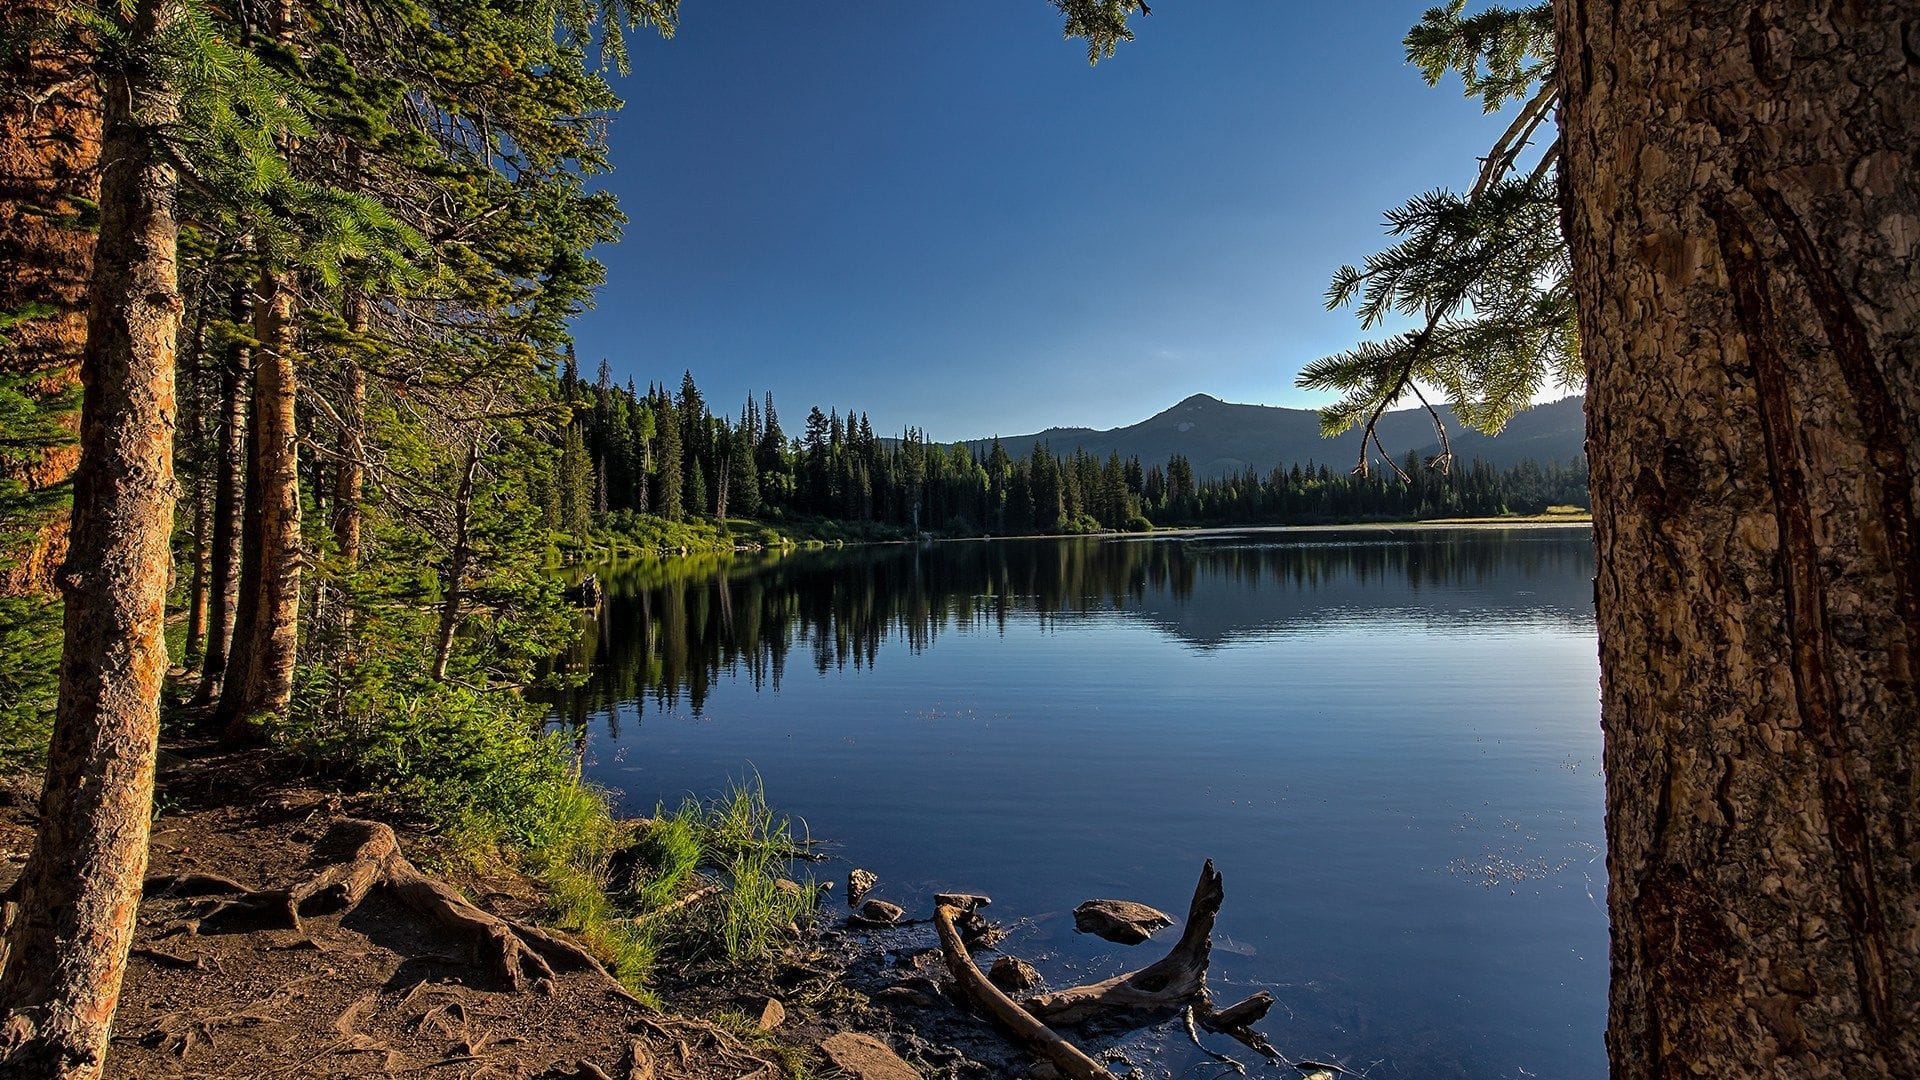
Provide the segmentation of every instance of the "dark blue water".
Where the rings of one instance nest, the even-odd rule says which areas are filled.
[[[991,894],[997,918],[1033,917],[1006,945],[1062,986],[1139,965],[1162,951],[1174,932],[1132,950],[1073,933],[1070,909],[1088,897],[1121,896],[1183,914],[1203,859],[1214,858],[1227,885],[1212,976],[1218,1001],[1272,988],[1281,1002],[1262,1027],[1287,1055],[1338,1061],[1380,1080],[1403,1077],[1601,1078],[1607,961],[1591,537],[1584,529],[1214,533],[1186,538],[993,541],[728,558],[604,571],[612,594],[578,660],[593,663],[593,681],[557,714],[591,731],[589,775],[641,811],[758,771],[772,801],[882,878],[880,895],[917,910],[940,888]],[[1198,1060],[1180,1038],[1148,1040],[1152,1070],[1172,1075]]]

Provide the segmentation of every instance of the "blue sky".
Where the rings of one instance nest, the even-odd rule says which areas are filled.
[[[1359,331],[1349,312],[1324,312],[1321,297],[1331,271],[1378,248],[1380,211],[1429,186],[1463,184],[1500,127],[1451,83],[1430,89],[1405,62],[1399,39],[1432,0],[1162,0],[1115,57],[1089,69],[1083,42],[1062,40],[1059,16],[1044,0],[834,0],[830,3],[686,0],[680,33],[670,42],[634,37],[632,75],[614,81],[627,105],[611,133],[614,173],[602,178],[631,219],[623,243],[601,251],[610,279],[576,335],[584,369],[606,357],[619,379],[675,381],[690,368],[710,401],[735,409],[747,393],[772,390],[790,428],[811,404],[864,409],[884,431],[916,423],[938,440],[1028,432],[1055,424],[1106,427],[1133,422],[1198,391],[1237,401],[1306,406],[1320,402],[1291,385],[1300,364],[1350,344]]]

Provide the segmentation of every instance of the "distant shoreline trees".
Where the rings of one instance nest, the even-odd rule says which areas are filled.
[[[783,433],[771,395],[747,400],[735,418],[710,411],[690,372],[683,374],[677,394],[653,384],[644,391],[614,383],[604,365],[599,379],[587,385],[570,366],[560,377],[561,395],[572,404],[544,514],[549,526],[586,539],[576,507],[593,505],[592,522],[618,526],[624,515],[649,515],[675,520],[735,517],[766,520],[820,518],[958,535],[1068,533],[1189,525],[1301,523],[1538,514],[1553,505],[1587,506],[1584,462],[1526,462],[1504,468],[1476,460],[1444,473],[1420,467],[1410,454],[1401,468],[1354,475],[1313,461],[1200,479],[1182,454],[1152,464],[1111,453],[1104,460],[1078,448],[1067,454],[1041,443],[1010,449],[996,438],[983,449],[932,443],[918,427],[882,438],[864,411],[811,408],[799,437]]]

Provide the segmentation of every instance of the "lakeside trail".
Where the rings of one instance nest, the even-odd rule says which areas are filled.
[[[548,900],[538,882],[505,867],[477,868],[438,837],[382,814],[370,798],[330,791],[276,750],[173,742],[161,749],[149,874],[105,1073],[108,1080],[419,1076],[465,1080],[698,1080],[795,1077],[801,1080],[1052,1078],[1059,1076],[957,1000],[929,919],[906,920],[898,927],[834,929],[840,896],[825,893],[818,928],[800,930],[779,960],[753,968],[663,965],[653,983],[661,1008],[640,1002],[597,966],[570,962],[566,935],[535,928]],[[488,954],[485,936],[402,900],[405,890],[377,881],[342,914],[339,902],[355,885],[344,880],[292,924],[268,916],[285,909],[283,891],[354,866],[339,837],[389,834],[402,863],[467,898],[480,915],[563,945],[541,950],[554,976],[509,981]],[[10,887],[33,844],[37,790],[34,777],[0,776],[0,894]],[[1120,1077],[1145,1075],[1125,1052],[1089,1046]]]
[[[831,1070],[820,1041],[864,1026],[927,1060],[931,1046],[888,1034],[889,1018],[878,1011],[859,1025],[850,1000],[830,1000],[843,975],[813,934],[786,964],[759,974],[680,971],[675,980],[716,1023],[641,1004],[601,972],[552,953],[554,977],[515,989],[452,928],[375,887],[351,911],[305,915],[296,928],[255,919],[213,921],[206,913],[234,896],[232,884],[256,890],[288,889],[342,863],[328,836],[343,824],[381,818],[369,800],[335,794],[314,785],[274,751],[172,744],[161,755],[149,881],[110,1047],[108,1080],[166,1077],[277,1078],[394,1076],[617,1079],[860,1076]],[[438,839],[394,822],[401,853],[490,915],[532,927],[546,903],[537,883],[504,867],[480,871],[458,862]],[[32,845],[37,790],[30,776],[0,778],[0,892],[11,885]],[[785,996],[785,1019],[768,1033],[753,1022],[774,992]],[[1019,1075],[1018,1071],[940,1070],[943,1075]]]

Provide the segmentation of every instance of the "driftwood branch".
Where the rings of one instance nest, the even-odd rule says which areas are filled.
[[[1164,958],[1146,967],[1096,983],[1035,995],[1020,1003],[1022,1008],[1037,1019],[1050,1023],[1077,1024],[1116,1012],[1175,1012],[1191,1002],[1206,1002],[1206,975],[1210,960],[1212,932],[1224,895],[1221,877],[1210,859],[1203,868],[1180,939]]]
[[[1044,1057],[1071,1080],[1115,1080],[1112,1073],[1022,1008],[985,977],[973,961],[961,936],[956,920],[969,909],[942,902],[936,906],[934,920],[947,964],[956,982],[965,993],[1034,1053]]]

